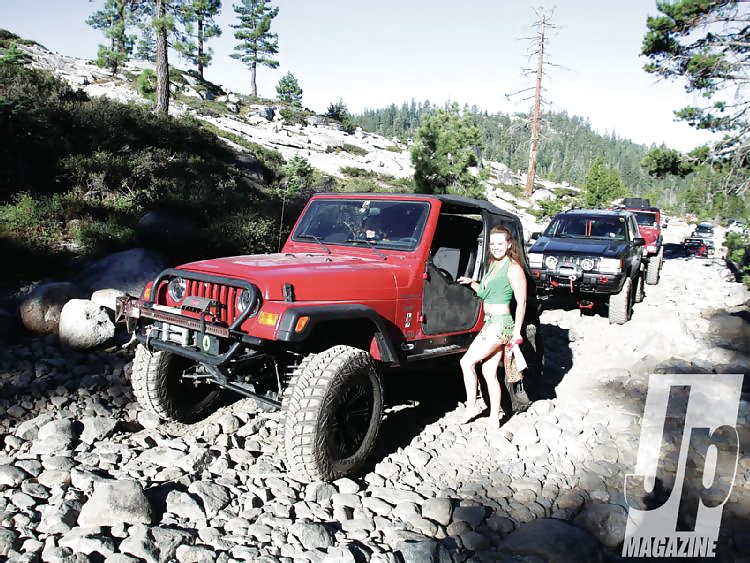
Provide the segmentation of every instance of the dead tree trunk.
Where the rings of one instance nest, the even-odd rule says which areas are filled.
[[[543,70],[544,44],[544,40],[546,17],[541,17],[540,26],[537,67],[533,117],[532,122],[532,128],[530,144],[529,163],[527,175],[527,179],[524,192],[528,196],[532,195],[534,191],[539,134],[540,107],[541,101],[541,89]]]

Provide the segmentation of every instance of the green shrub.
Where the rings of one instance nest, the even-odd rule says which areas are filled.
[[[364,178],[373,178],[378,175],[374,172],[361,168],[349,166],[339,168],[341,173],[351,177]]]
[[[347,143],[344,143],[340,149],[351,154],[362,156],[369,154],[367,150],[361,147]]]
[[[93,254],[101,254],[114,252],[122,250],[126,248],[133,237],[134,231],[132,227],[117,224],[109,220],[105,221],[98,221],[88,220],[76,225],[75,240],[83,250]]]
[[[142,96],[154,102],[156,101],[157,77],[155,71],[151,69],[145,69],[137,76],[135,85],[138,93]]]
[[[388,145],[390,146],[386,146],[386,150],[390,152],[399,153],[403,152],[402,151],[398,146]]]

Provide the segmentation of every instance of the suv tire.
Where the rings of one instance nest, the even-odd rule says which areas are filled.
[[[631,300],[631,294],[632,282],[631,278],[627,278],[622,288],[619,293],[611,295],[609,299],[609,309],[608,316],[610,324],[624,324],[629,320]]]
[[[646,273],[646,282],[650,285],[655,285],[658,283],[661,269],[663,261],[663,246],[659,251],[657,255],[653,256],[649,259],[647,268]]]
[[[131,378],[134,394],[140,405],[165,420],[189,423],[202,419],[215,410],[222,397],[221,389],[209,384],[194,385],[193,381],[186,381],[182,379],[183,372],[193,364],[191,360],[163,351],[151,352],[139,343],[134,357]]]
[[[381,380],[370,354],[361,349],[339,345],[320,353],[309,356],[295,369],[288,387],[283,407],[284,435],[283,443],[289,471],[306,480],[333,480],[356,472],[365,463],[375,444],[383,412],[383,393]]]

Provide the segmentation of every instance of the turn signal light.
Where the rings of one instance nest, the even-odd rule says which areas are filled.
[[[300,333],[304,330],[308,323],[310,319],[310,317],[306,316],[301,316],[297,321],[295,325],[295,329],[294,329],[296,333]]]
[[[269,326],[275,326],[277,322],[279,315],[276,313],[264,312],[260,312],[258,319],[258,323]]]

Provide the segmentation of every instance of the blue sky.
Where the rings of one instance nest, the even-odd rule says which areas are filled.
[[[522,69],[536,66],[529,56],[536,17],[534,9],[553,10],[547,45],[548,61],[560,66],[548,68],[543,83],[549,108],[588,118],[595,129],[645,144],[664,144],[685,152],[711,138],[673,119],[672,111],[695,101],[683,91],[682,83],[659,81],[642,70],[645,59],[639,56],[647,15],[656,15],[655,0],[560,0],[544,4],[519,0],[466,0],[459,2],[444,0],[284,0],[271,3],[281,9],[271,29],[279,35],[279,70],[258,69],[258,94],[269,99],[275,96],[275,86],[287,70],[295,74],[303,90],[303,105],[322,114],[330,103],[342,98],[352,113],[411,100],[468,103],[491,113],[529,111],[531,102],[520,95],[506,99],[505,95],[533,86],[532,78],[523,76]],[[102,34],[86,25],[84,19],[104,4],[101,0],[0,0],[0,27],[36,41],[61,54],[94,59],[98,44],[105,42]],[[223,29],[223,37],[210,41],[216,56],[205,72],[206,78],[236,92],[250,93],[250,71],[230,56],[236,43],[229,25],[237,22],[231,0],[225,0],[219,23]],[[187,63],[173,55],[169,63],[188,69]]]

